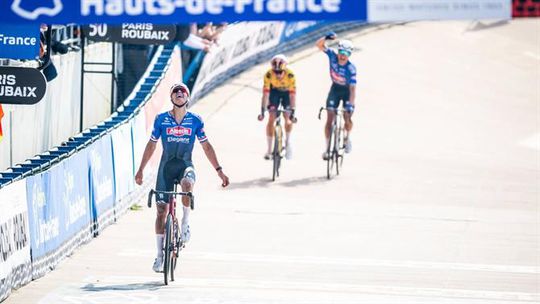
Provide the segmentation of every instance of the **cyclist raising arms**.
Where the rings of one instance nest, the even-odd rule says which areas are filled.
[[[263,94],[261,108],[261,114],[257,117],[261,122],[264,118],[264,112],[267,108],[269,112],[269,119],[266,127],[267,143],[267,151],[263,157],[268,160],[272,158],[272,149],[274,124],[276,117],[276,111],[281,103],[284,109],[291,111],[288,113],[284,113],[285,121],[285,127],[286,139],[285,143],[286,149],[286,159],[292,159],[291,133],[293,125],[293,120],[296,103],[295,93],[296,93],[295,75],[287,66],[288,62],[286,56],[282,54],[278,54],[271,59],[271,68],[266,73],[264,77]]]
[[[338,110],[341,101],[343,101],[345,124],[345,152],[350,153],[352,149],[352,145],[350,135],[353,125],[351,117],[354,111],[355,105],[356,75],[356,66],[348,60],[354,48],[352,42],[348,40],[343,40],[339,41],[337,51],[326,46],[326,41],[335,39],[337,34],[330,32],[325,36],[316,41],[316,46],[328,56],[330,68],[330,76],[332,81],[332,85],[326,101],[326,106],[328,110]],[[327,119],[325,127],[325,134],[327,146],[323,155],[323,160],[328,158],[327,154],[332,123],[335,118],[336,113],[332,111],[328,111]]]
[[[143,172],[156,147],[158,140],[161,136],[163,151],[157,176],[156,191],[173,191],[174,180],[179,180],[183,192],[192,192],[195,182],[195,173],[191,157],[196,135],[209,161],[213,165],[222,181],[222,186],[225,187],[229,184],[229,180],[218,163],[217,156],[204,131],[204,123],[198,115],[188,112],[186,108],[190,98],[190,92],[186,85],[180,83],[172,86],[170,90],[170,96],[173,106],[172,110],[157,115],[154,122],[154,127],[149,141],[146,146],[140,165],[135,177],[136,183],[141,185],[143,181]],[[157,251],[157,256],[152,269],[157,272],[162,271],[163,255],[164,226],[169,205],[169,196],[164,194],[157,194],[157,214],[155,224]],[[190,201],[188,197],[182,196],[183,214],[181,226],[182,232],[181,237],[184,242],[189,241],[190,233],[188,221],[190,208],[189,207]]]

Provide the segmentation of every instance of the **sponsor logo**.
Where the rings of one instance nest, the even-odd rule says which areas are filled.
[[[167,136],[168,135],[177,136],[191,135],[192,133],[192,129],[190,128],[185,128],[181,126],[177,126],[175,127],[171,127],[166,129]]]
[[[27,19],[32,20],[36,20],[39,16],[44,15],[52,17],[56,15],[62,11],[63,5],[61,0],[53,0],[53,7],[36,7],[33,11],[29,11],[21,7],[22,0],[14,0],[11,6],[12,11],[21,17]]]
[[[179,143],[188,144],[190,143],[190,139],[189,138],[181,137],[169,137],[168,139],[167,137],[167,142],[175,142]]]
[[[137,1],[131,5],[123,5],[123,1],[89,0],[81,0],[81,16],[87,16],[91,15],[100,16],[113,16],[126,15],[130,16],[151,15],[160,15],[165,16],[174,14],[177,9],[182,9],[189,15],[200,15],[204,14],[217,15],[223,14],[225,10],[231,10],[238,14],[242,14],[252,12],[258,14],[274,14],[311,13],[315,14],[328,13],[339,13],[342,0],[275,0],[271,1],[255,0],[171,0],[149,1]]]

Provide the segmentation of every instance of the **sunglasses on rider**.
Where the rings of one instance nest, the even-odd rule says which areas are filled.
[[[184,92],[186,91],[181,88],[183,87],[176,87],[178,88],[174,88],[172,92],[172,93],[176,95],[175,96],[179,95],[176,93],[180,92],[182,93],[182,97],[185,98],[187,96],[187,92]]]

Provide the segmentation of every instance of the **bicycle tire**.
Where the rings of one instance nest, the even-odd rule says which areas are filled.
[[[172,226],[171,221],[172,223],[172,216],[169,214],[166,221],[165,228],[165,236],[164,257],[164,263],[163,267],[164,279],[164,285],[168,285],[169,274],[171,258],[171,248]]]
[[[328,157],[327,160],[327,178],[329,181],[332,177],[332,173],[334,162],[334,153],[335,151],[333,150],[335,138],[334,131],[335,133],[335,126],[333,123],[330,134],[329,143],[327,150]]]
[[[170,268],[170,280],[173,281],[175,280],[174,273],[177,264],[177,260],[179,252],[179,241],[178,224],[177,219],[174,220],[173,231],[171,248],[172,250]]]
[[[281,136],[280,131],[278,126],[276,126],[274,132],[274,147],[272,155],[273,157],[273,166],[272,181],[275,181],[276,177],[279,177],[279,171],[281,156],[280,146]]]
[[[335,129],[336,134],[335,137],[336,139],[334,143],[334,150],[335,162],[336,176],[340,174],[340,166],[339,162],[342,157],[340,154],[340,148],[342,144],[342,130],[341,126],[340,126]]]

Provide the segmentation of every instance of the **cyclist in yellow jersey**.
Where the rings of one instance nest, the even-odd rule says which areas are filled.
[[[286,67],[288,62],[286,56],[282,54],[278,54],[271,59],[271,68],[265,73],[261,109],[261,114],[257,117],[261,122],[264,118],[264,111],[267,109],[269,113],[269,119],[266,127],[267,143],[267,150],[264,156],[267,160],[271,159],[272,155],[273,132],[276,115],[275,111],[281,104],[283,108],[291,111],[288,113],[284,113],[286,138],[285,140],[286,152],[285,157],[290,160],[292,156],[291,133],[293,125],[293,120],[296,103],[296,82],[294,73]]]

